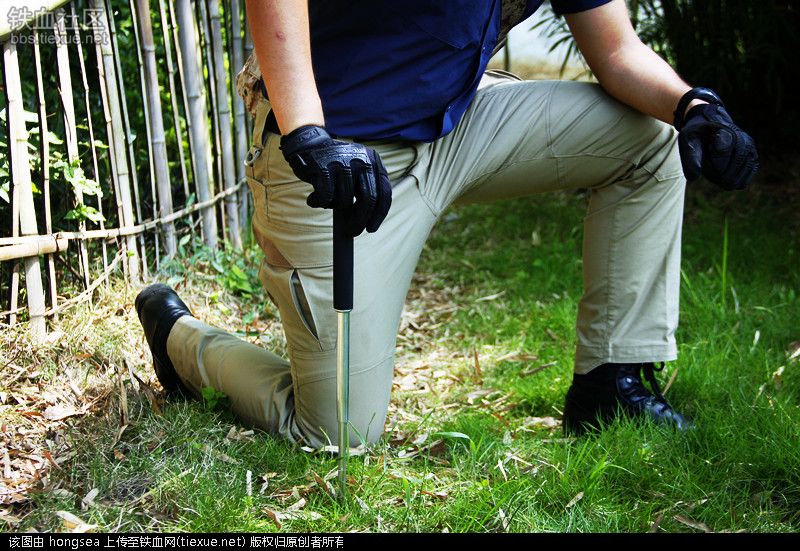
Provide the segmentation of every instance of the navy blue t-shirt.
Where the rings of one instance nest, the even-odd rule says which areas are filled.
[[[500,29],[502,0],[310,0],[309,11],[313,65],[328,130],[335,135],[365,139],[402,139],[418,141],[432,141],[452,131],[463,115],[473,98],[497,41]],[[606,3],[611,0],[551,0],[552,7],[557,14],[584,11]],[[524,17],[528,17],[541,6],[544,0],[528,0]]]

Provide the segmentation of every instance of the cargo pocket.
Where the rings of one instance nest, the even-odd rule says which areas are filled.
[[[296,269],[292,271],[290,279],[290,290],[292,298],[300,319],[308,332],[319,342],[319,337],[308,300],[302,286],[299,275]]]

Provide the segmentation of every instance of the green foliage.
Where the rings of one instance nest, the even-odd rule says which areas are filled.
[[[632,22],[641,39],[672,64],[688,82],[713,88],[718,91],[739,124],[751,133],[759,143],[777,152],[798,153],[798,144],[794,130],[800,123],[800,111],[792,99],[796,95],[791,75],[795,73],[794,52],[800,51],[800,6],[790,0],[767,0],[760,2],[745,0],[627,0]],[[562,66],[562,74],[570,60],[582,60],[564,19],[550,15],[535,25],[551,42],[551,51],[566,43],[567,47]]]
[[[204,405],[208,410],[222,409],[229,404],[228,397],[222,392],[214,389],[213,387],[207,386],[208,387],[203,387],[201,392]]]
[[[98,183],[94,180],[87,178],[77,158],[70,163],[60,159],[54,163],[53,168],[57,178],[59,174],[65,183],[69,185],[75,197],[92,196],[102,197],[102,191]],[[68,220],[84,221],[88,220],[98,224],[106,219],[102,215],[96,208],[86,205],[83,201],[78,201],[75,207],[67,212],[64,218]]]

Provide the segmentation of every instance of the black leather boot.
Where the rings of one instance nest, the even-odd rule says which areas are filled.
[[[173,289],[166,285],[158,283],[148,286],[139,293],[135,301],[136,310],[152,353],[155,372],[159,381],[168,395],[183,395],[189,398],[192,394],[180,379],[167,353],[167,339],[172,328],[178,319],[185,315],[192,315],[189,309],[181,300]]]
[[[608,423],[620,414],[651,419],[655,422],[673,426],[679,430],[687,430],[693,427],[692,423],[672,408],[661,392],[654,374],[655,366],[651,363],[634,364],[604,364],[583,375],[574,375],[572,384],[567,393],[563,417],[563,427],[566,434],[580,435],[586,432],[599,430],[601,426]],[[655,393],[649,391],[644,385],[641,376],[642,371]]]

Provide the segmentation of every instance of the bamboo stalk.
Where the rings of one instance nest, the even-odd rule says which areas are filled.
[[[172,199],[168,160],[155,55],[155,47],[150,14],[150,0],[136,0],[136,14],[137,14],[144,75],[143,81],[149,106],[149,130],[152,155],[152,169],[158,193],[158,201],[159,208],[154,218],[164,217],[172,212]],[[177,247],[174,224],[168,223],[162,226],[165,231],[166,254],[170,259],[177,253]],[[155,204],[155,192],[153,198]]]
[[[64,9],[58,9],[55,13],[56,54],[59,80],[59,92],[63,110],[64,124],[68,158],[70,165],[79,165],[78,141],[73,98],[73,91],[66,32],[64,20],[65,14]],[[90,275],[88,253],[84,244],[79,244],[79,265],[83,278],[84,289],[88,288],[90,283]],[[76,205],[84,205],[83,194],[80,189],[73,189]],[[85,231],[86,225],[85,220],[78,220],[79,231]]]
[[[90,97],[83,50],[83,45],[79,25],[74,25],[74,31],[76,39],[78,56],[82,82],[84,93],[84,100],[86,112],[86,120],[89,132],[90,148],[92,154],[93,168],[93,177],[96,182],[100,183],[100,178],[97,152],[95,144],[95,138],[91,112]],[[97,208],[101,218],[99,223],[100,229],[105,229],[105,224],[103,204],[102,200],[103,196],[102,193],[97,193]],[[104,271],[108,266],[108,254],[106,244],[104,240],[101,244]],[[77,20],[75,4],[71,2],[70,7],[73,18]]]
[[[235,158],[236,180],[241,181],[245,176],[245,170],[244,160],[248,150],[247,127],[244,102],[236,90],[236,75],[242,68],[244,62],[243,51],[243,39],[242,34],[240,0],[231,0],[231,70],[230,74],[231,96],[234,106],[234,117],[236,156]],[[246,226],[249,216],[248,196],[249,188],[243,188],[239,195],[239,219],[241,230],[246,231]]]
[[[167,3],[169,10],[169,17],[171,24],[173,43],[175,50],[176,61],[179,80],[181,87],[181,94],[185,116],[184,119],[186,125],[188,140],[191,141],[192,133],[192,124],[190,114],[189,102],[184,74],[183,63],[179,37],[179,26],[174,7],[174,2],[171,1]],[[188,156],[189,162],[192,168],[187,175],[193,177],[194,171],[195,161],[191,155]]]
[[[195,191],[191,193],[187,190],[185,205],[188,205],[193,193],[195,202],[199,196],[197,183],[193,176],[196,174],[197,161],[194,157],[192,148],[193,132],[192,120],[190,114],[189,102],[179,35],[179,26],[175,10],[175,3],[172,1],[167,2],[169,17],[171,28],[172,42],[175,52],[176,63],[181,91],[181,98],[183,103],[184,113],[184,122],[186,126],[187,138],[189,145],[188,165],[189,165],[186,181],[191,178],[193,187]],[[192,227],[196,226],[198,222],[203,220],[202,212],[196,219],[193,217],[190,222]],[[205,231],[201,224],[199,232],[203,241],[205,242]]]
[[[152,210],[152,219],[158,218],[158,204],[156,192],[155,173],[153,157],[152,136],[149,107],[147,99],[145,72],[138,23],[137,11],[134,5],[134,0],[129,0],[129,5],[136,48],[137,59],[139,70],[139,80],[142,103],[142,111],[144,116],[148,162],[149,176]],[[153,234],[154,248],[154,260],[155,268],[158,269],[160,256],[159,235],[157,232]],[[141,197],[140,203],[143,207],[145,203],[145,198]],[[144,247],[146,236],[142,235],[141,239]],[[118,67],[120,67],[120,61],[117,57]],[[146,274],[147,266],[145,265],[144,271]]]
[[[3,44],[5,83],[5,90],[7,98],[7,117],[9,133],[9,158],[12,170],[12,179],[14,187],[19,192],[15,198],[19,199],[19,226],[21,235],[34,235],[38,234],[28,154],[28,133],[24,118],[24,109],[16,45],[10,41]],[[45,296],[43,291],[39,261],[38,257],[24,259],[26,290],[31,333],[35,341],[42,341],[46,335],[45,312]],[[12,304],[11,308],[15,309],[16,305]]]
[[[35,31],[34,56],[36,72],[40,137],[42,176],[42,187],[44,196],[45,226],[47,234],[52,234],[51,200],[50,193],[50,172],[48,126],[44,85],[41,64],[40,39],[39,32]],[[54,308],[57,304],[57,284],[54,261],[52,255],[48,254],[46,258],[48,271],[50,302]]]
[[[246,183],[246,179],[241,181],[234,187],[220,192],[212,198],[206,201],[194,204],[174,212],[162,219],[150,221],[141,224],[112,229],[100,230],[89,230],[83,233],[75,232],[57,232],[54,236],[65,237],[70,240],[76,239],[87,240],[105,238],[125,237],[138,234],[158,227],[159,225],[189,216],[190,214],[217,204],[230,194],[237,193]],[[0,238],[0,246],[13,245],[32,242],[43,236],[37,235],[35,236],[23,236]]]
[[[129,169],[125,152],[125,131],[122,126],[120,99],[116,76],[116,71],[110,37],[108,18],[103,0],[89,0],[98,15],[97,24],[103,26],[95,28],[95,40],[99,47],[99,53],[102,59],[102,70],[107,110],[107,117],[109,132],[109,142],[113,142],[113,163],[117,176],[117,183],[121,217],[120,223],[123,227],[134,225],[133,209],[131,199],[131,174]],[[139,281],[139,271],[135,238],[128,235],[125,244],[127,260],[126,264],[129,277],[134,281]]]
[[[10,295],[10,308],[8,312],[9,326],[14,326],[16,323],[16,314],[19,310],[18,305],[20,276],[19,271],[20,267],[18,262],[15,262],[12,268],[11,276]],[[20,234],[19,219],[20,201],[19,197],[20,191],[16,181],[12,181],[11,198],[11,208],[12,212],[11,221],[12,228],[11,229],[12,238],[17,238]],[[14,145],[10,133],[10,127],[6,126],[9,133],[8,145],[9,155]],[[6,102],[6,113],[8,113],[8,98],[7,94],[2,94]],[[3,74],[5,75],[5,60]]]
[[[50,235],[46,236],[37,236],[37,240],[30,242],[14,245],[0,247],[0,261],[5,261],[42,255],[61,251],[66,249],[68,245],[69,239],[63,236]],[[54,301],[53,305],[57,304]]]
[[[118,225],[125,225],[126,215],[122,200],[123,195],[120,185],[120,176],[117,169],[117,146],[114,139],[107,79],[106,80],[101,43],[107,38],[96,26],[92,30],[95,46],[97,60],[96,62],[103,114],[106,127],[106,135],[108,144],[108,153],[107,157],[110,170],[113,189],[113,200],[117,211]],[[123,274],[126,280],[132,279],[129,270],[129,262],[124,262],[123,267]],[[127,243],[125,239],[118,243],[120,250],[127,251]]]
[[[183,68],[189,110],[187,116],[192,122],[190,139],[194,168],[194,179],[198,196],[201,202],[208,201],[211,194],[209,176],[212,172],[210,155],[208,149],[209,135],[205,96],[202,83],[202,78],[197,49],[198,40],[190,0],[175,0],[176,10]],[[205,208],[202,213],[202,220],[204,243],[212,248],[217,246],[217,226],[215,207],[211,206]]]
[[[210,121],[213,140],[208,143],[209,156],[213,161],[213,165],[215,182],[223,182],[221,157],[220,130],[218,116],[216,87],[213,82],[215,77],[213,56],[211,51],[210,34],[206,0],[196,0],[198,29],[200,38],[200,48],[205,60],[205,65],[208,77],[203,79],[203,83],[207,88],[211,113]],[[218,215],[221,223],[223,241],[227,233],[227,220],[224,209],[219,209]]]
[[[137,173],[135,152],[128,110],[126,89],[120,60],[121,58],[116,35],[116,30],[114,18],[110,16],[107,18],[112,51],[112,57],[116,69],[114,75],[117,80],[117,87],[119,94],[129,162],[136,219],[140,223],[144,220],[141,208],[140,182]],[[148,274],[147,253],[145,244],[144,235],[139,235],[140,244],[141,268],[142,277],[146,279]]]
[[[228,81],[224,63],[224,45],[221,29],[221,10],[218,0],[208,0],[208,9],[210,18],[211,44],[214,61],[214,80],[216,89],[219,144],[221,149],[217,152],[221,158],[223,183],[225,189],[232,187],[237,183],[232,130],[232,121],[227,82]],[[235,249],[241,250],[242,246],[237,195],[229,195],[225,201],[225,208],[229,240]]]
[[[164,46],[165,48],[169,88],[176,139],[179,154],[182,182],[185,199],[189,198],[189,184],[183,144],[183,133],[178,105],[175,82],[175,69],[173,61],[172,46],[169,29],[170,25],[166,12],[164,0],[158,0]]]

